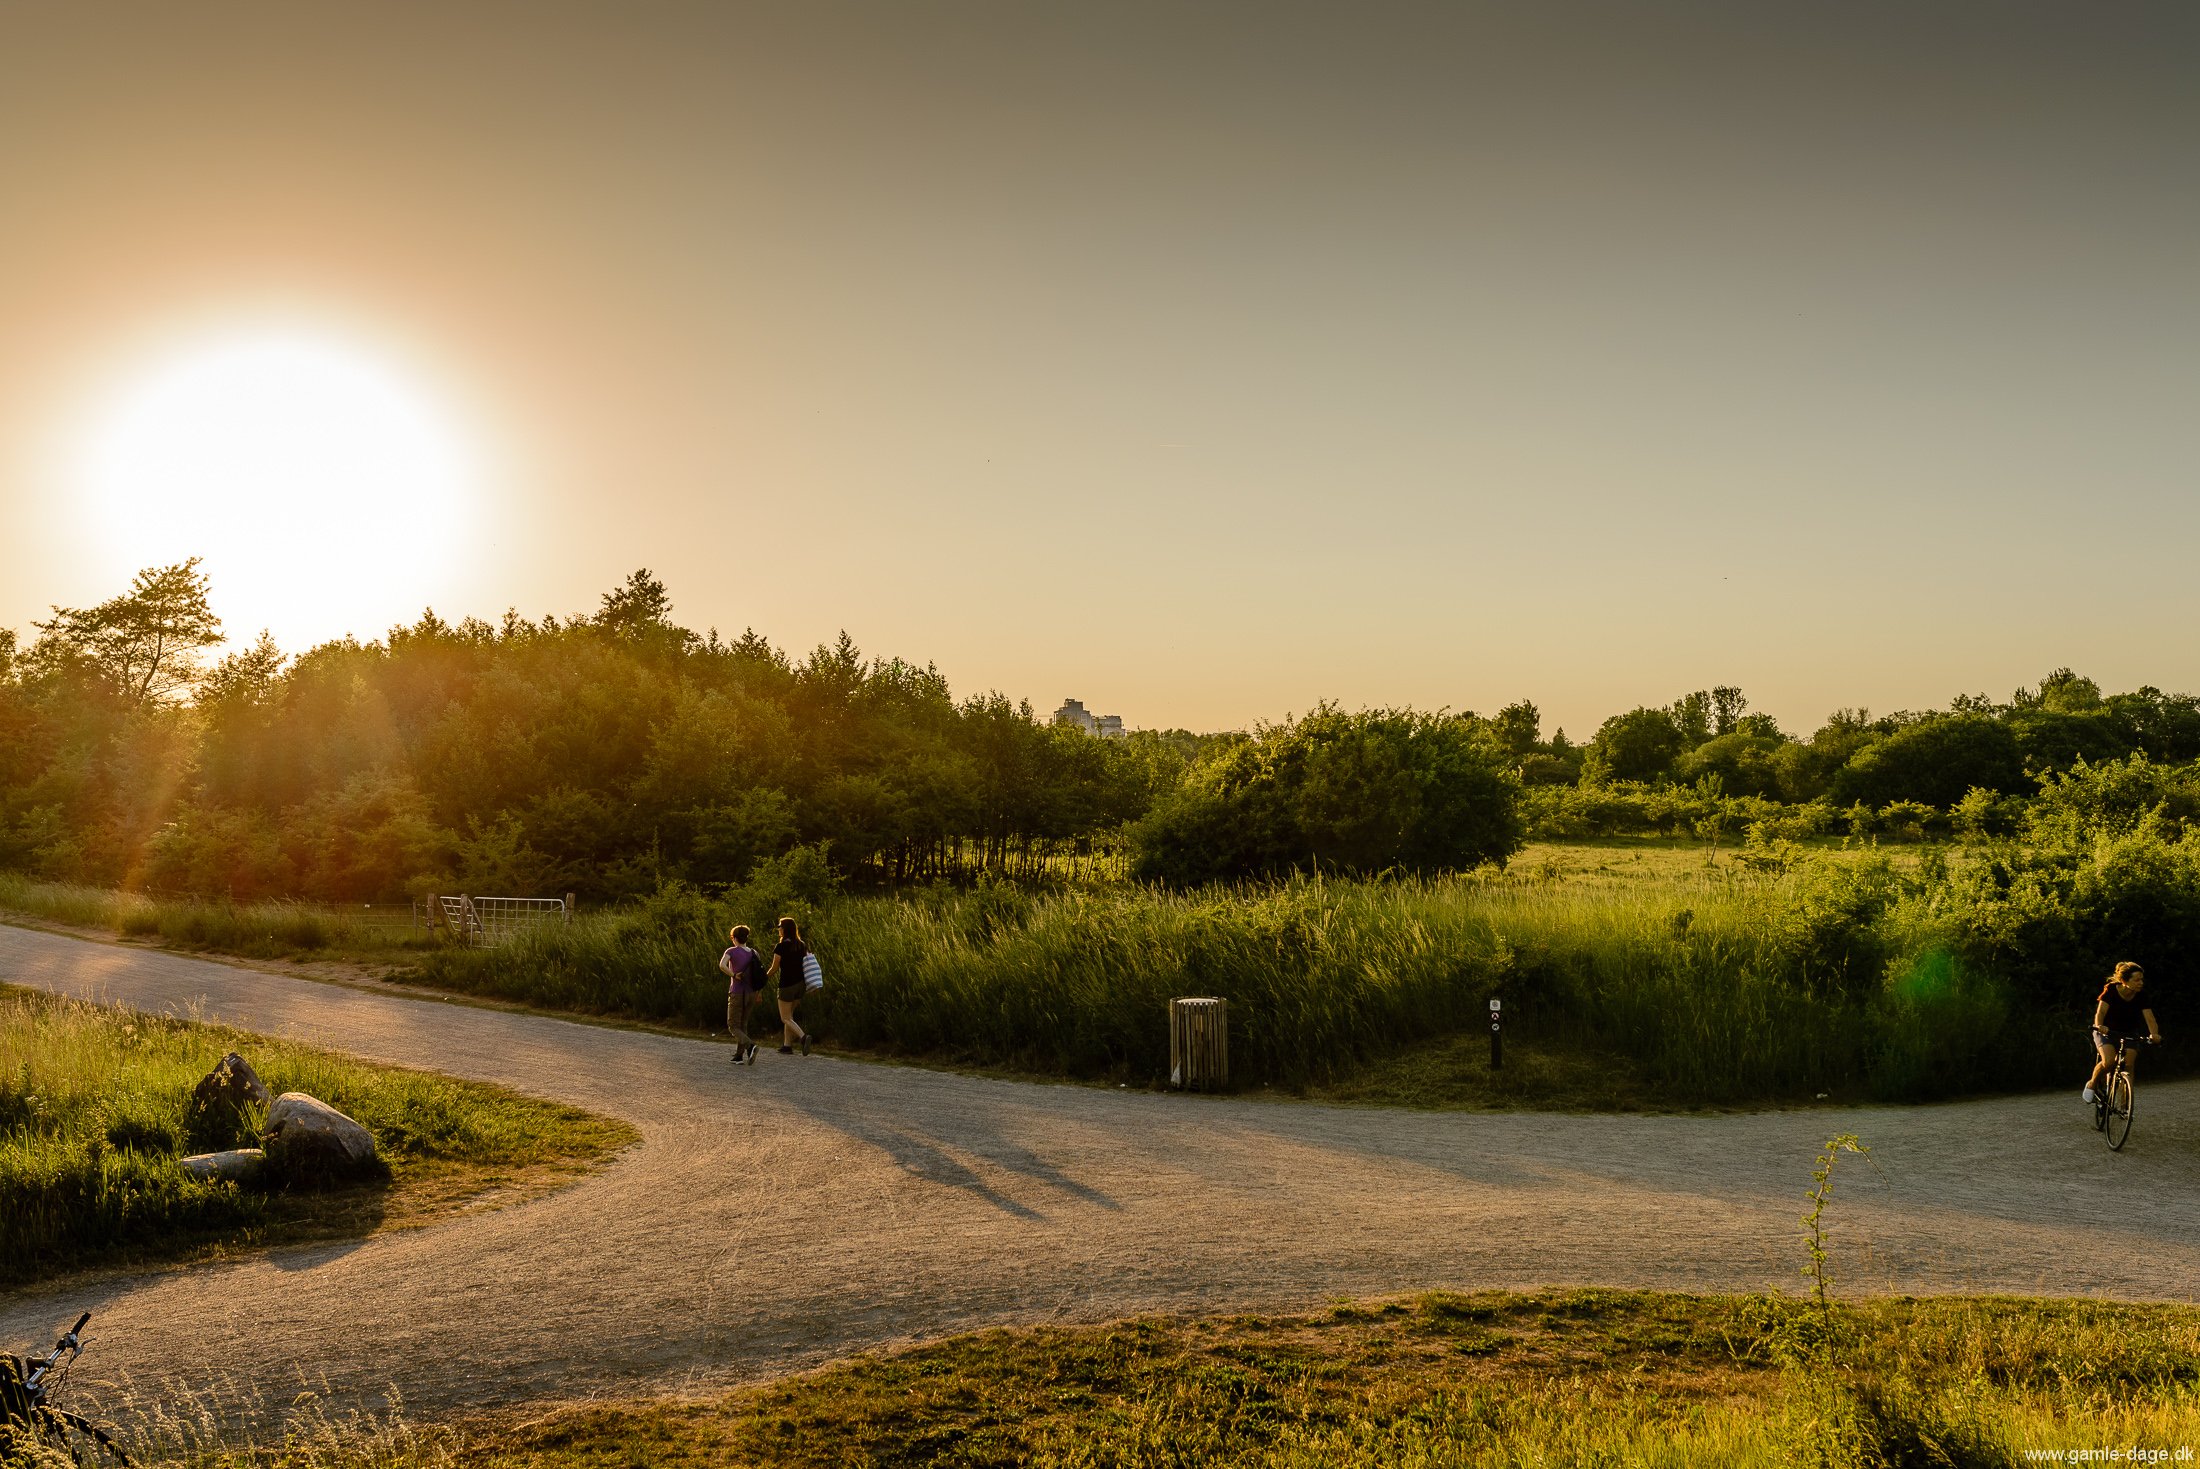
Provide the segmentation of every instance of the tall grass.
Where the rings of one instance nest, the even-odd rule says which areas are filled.
[[[316,952],[410,963],[406,977],[444,988],[552,1008],[713,1029],[723,1025],[724,981],[713,965],[735,921],[765,932],[781,913],[799,917],[828,968],[828,990],[805,1012],[832,1042],[896,1055],[1147,1084],[1166,1074],[1166,1000],[1189,993],[1230,999],[1233,1073],[1244,1082],[1298,1087],[1346,1082],[1417,1045],[1480,1029],[1489,997],[1504,1001],[1509,1044],[1621,1062],[1644,1100],[1694,1105],[1830,1095],[1903,1100],[2044,1083],[2081,1056],[2083,973],[2073,971],[2066,1000],[2045,999],[2036,974],[2020,990],[1993,965],[1975,962],[1949,883],[1913,858],[1900,865],[1875,852],[1753,852],[1716,864],[1670,852],[1671,862],[1561,863],[1562,850],[1524,857],[1509,873],[1375,881],[1310,879],[1171,892],[1129,885],[920,887],[889,895],[841,893],[820,861],[763,864],[747,886],[709,897],[677,883],[627,908],[542,927],[494,950],[409,940],[312,910],[161,902],[0,878],[0,904],[173,944],[248,954]]]
[[[272,901],[236,905],[150,896],[34,880],[19,874],[0,872],[0,909],[63,925],[152,940],[178,949],[214,951],[258,959],[334,952],[388,955],[427,945],[427,937],[413,932],[408,908],[396,906],[350,908]]]
[[[0,1287],[118,1255],[171,1255],[210,1243],[252,1241],[275,1229],[315,1223],[317,1199],[194,1179],[176,1165],[183,1154],[249,1144],[260,1119],[223,1109],[196,1115],[189,1104],[195,1085],[229,1049],[245,1053],[273,1093],[304,1090],[366,1124],[399,1184],[412,1172],[459,1163],[487,1169],[590,1156],[632,1135],[618,1124],[494,1088],[424,1073],[368,1065],[274,1038],[0,987]]]
[[[722,1017],[724,982],[712,966],[732,922],[764,929],[780,912],[797,912],[828,970],[828,990],[812,1007],[833,1041],[874,1050],[1067,1075],[1154,1082],[1166,1071],[1165,1004],[1174,995],[1217,994],[1231,1001],[1232,1070],[1248,1081],[1296,1086],[1342,1078],[1416,1043],[1481,1027],[1489,997],[1502,998],[1513,1044],[1587,1046],[1625,1058],[1666,1100],[1730,1102],[1837,1092],[1897,1099],[2034,1083],[2068,1050],[2039,1044],[2077,1021],[2017,1004],[1991,976],[1959,960],[1931,903],[1877,856],[1849,853],[1777,873],[1700,866],[1639,881],[1486,874],[1424,880],[1340,881],[1305,879],[1176,893],[1125,885],[1037,893],[1004,885],[916,890],[889,897],[801,893],[770,885],[713,898],[673,887],[627,911],[540,930],[500,949],[430,952],[413,973],[440,986],[550,1006],[711,1027]]]

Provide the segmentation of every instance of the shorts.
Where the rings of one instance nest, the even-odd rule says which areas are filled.
[[[806,996],[807,992],[805,987],[799,983],[793,986],[780,986],[778,990],[778,997],[781,1002],[792,1004],[801,1002]]]

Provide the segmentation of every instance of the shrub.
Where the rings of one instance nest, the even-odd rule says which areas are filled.
[[[1270,726],[1192,769],[1181,789],[1133,827],[1134,869],[1141,878],[1179,885],[1326,867],[1347,872],[1460,870],[1507,859],[1520,846],[1519,787],[1462,720],[1398,711],[1343,712],[1326,704],[1294,724]]]
[[[1961,800],[1974,786],[2005,793],[2029,789],[2016,739],[2006,724],[1980,714],[1929,718],[1900,728],[1889,736],[1858,751],[1833,778],[1832,794],[1838,802],[1862,801],[1878,808],[1897,801],[1916,801],[1943,808]]]

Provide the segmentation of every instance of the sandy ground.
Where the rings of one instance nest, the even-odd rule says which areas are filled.
[[[552,1397],[695,1389],[800,1368],[864,1349],[987,1325],[1112,1318],[1130,1313],[1298,1310],[1350,1295],[1580,1283],[1704,1290],[1794,1289],[1802,1256],[1796,1233],[1816,1146],[1833,1131],[1856,1131],[1871,1145],[1880,1173],[1845,1163],[1832,1213],[1841,1289],[2195,1298],[2200,1278],[2200,1082],[2143,1087],[2132,1145],[2113,1156],[2098,1136],[2072,1093],[1931,1107],[1652,1117],[1414,1113],[1043,1086],[767,1052],[753,1069],[730,1066],[730,1047],[294,979],[195,959],[0,926],[0,980],[235,1023],[370,1057],[490,1081],[630,1119],[644,1139],[597,1176],[535,1202],[349,1244],[293,1248],[226,1263],[35,1287],[0,1297],[0,1346],[19,1349],[88,1308],[96,1313],[87,1377],[283,1382],[303,1374],[348,1395],[397,1386],[412,1405],[436,1409]]]

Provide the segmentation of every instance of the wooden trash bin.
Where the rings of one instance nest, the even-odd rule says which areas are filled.
[[[1170,1004],[1170,1087],[1177,1089],[1214,1091],[1228,1087],[1227,1001],[1216,997],[1174,998]]]

